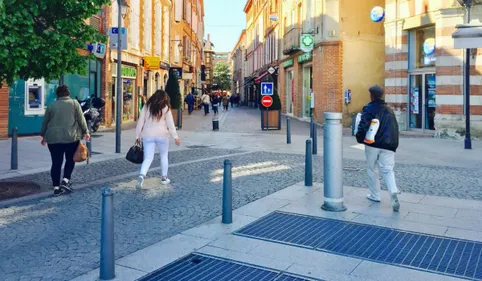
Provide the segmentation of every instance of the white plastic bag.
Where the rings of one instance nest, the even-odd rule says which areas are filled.
[[[359,112],[356,116],[354,128],[354,135],[356,135],[358,130],[359,122],[360,124],[362,114],[360,113]]]

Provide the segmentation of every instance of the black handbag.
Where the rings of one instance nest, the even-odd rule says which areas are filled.
[[[144,154],[142,145],[140,142],[136,142],[129,150],[126,156],[126,159],[131,162],[135,164],[142,164],[142,163],[144,159]]]

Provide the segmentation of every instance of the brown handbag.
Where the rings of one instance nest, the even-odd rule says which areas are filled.
[[[88,157],[88,150],[85,144],[84,145],[82,141],[80,141],[73,158],[74,162],[84,162]]]

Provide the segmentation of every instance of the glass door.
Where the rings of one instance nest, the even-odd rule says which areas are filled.
[[[309,67],[305,67],[303,70],[303,109],[302,107],[303,113],[303,117],[308,118],[312,117],[311,116],[311,99],[312,79],[312,68],[310,65]]]
[[[435,126],[434,122],[436,111],[436,82],[434,73],[423,73],[421,74],[414,74],[410,75],[409,98],[409,128],[412,130],[431,131],[435,130]]]
[[[294,86],[293,71],[291,70],[286,72],[286,75],[287,79],[285,79],[285,83],[286,103],[286,113],[289,115],[293,115],[293,98]]]

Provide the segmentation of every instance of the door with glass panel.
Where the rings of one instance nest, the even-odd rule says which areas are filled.
[[[434,73],[422,73],[420,74],[413,74],[409,76],[409,128],[412,130],[425,131],[429,132],[435,130],[435,126],[434,122],[436,111],[436,77]]]

